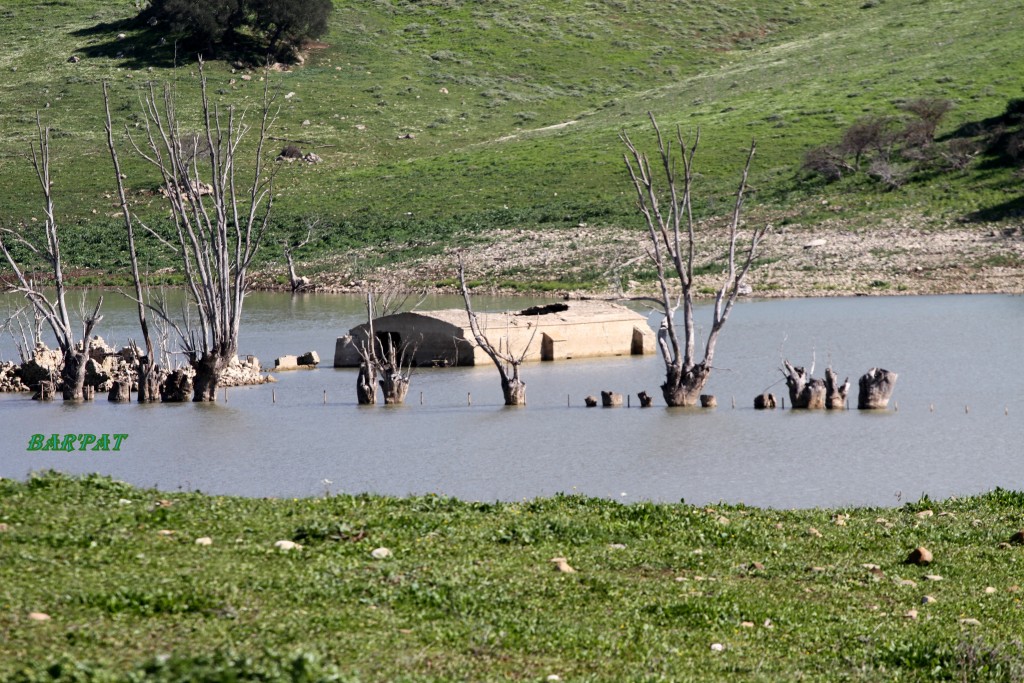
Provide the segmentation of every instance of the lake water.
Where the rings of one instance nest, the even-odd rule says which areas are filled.
[[[223,494],[288,497],[364,492],[399,495],[433,492],[473,500],[511,500],[569,492],[632,501],[728,502],[777,507],[897,505],[925,494],[935,498],[978,493],[997,487],[1024,489],[1024,396],[1019,387],[1024,366],[1024,297],[954,296],[745,301],[737,305],[721,337],[708,392],[718,396],[718,409],[666,409],[659,393],[664,368],[658,356],[537,363],[524,366],[529,406],[505,409],[494,367],[416,370],[406,407],[356,406],[354,370],[331,368],[335,337],[362,321],[359,298],[336,295],[253,294],[247,301],[240,348],[271,366],[274,356],[317,350],[324,362],[320,369],[278,374],[278,384],[232,389],[214,405],[113,405],[103,398],[87,404],[36,403],[21,395],[0,396],[0,477],[25,478],[31,471],[52,468],[71,473],[99,472],[140,485]],[[782,356],[801,366],[816,360],[818,377],[829,362],[852,382],[851,403],[855,405],[857,377],[878,365],[899,373],[891,410],[879,413],[754,411],[752,397],[769,388],[778,396],[786,393],[780,370]],[[28,441],[36,433],[128,433],[120,452],[29,452]],[[123,343],[138,330],[133,306],[108,293],[99,334],[109,342]],[[633,395],[633,409],[583,408],[583,397],[606,389]],[[520,308],[538,299],[475,300],[477,310]],[[635,408],[640,389],[657,396],[655,409]],[[429,298],[420,308],[457,307],[459,299]],[[0,357],[15,356],[10,339],[2,340]],[[700,309],[697,321],[708,324],[710,310]]]

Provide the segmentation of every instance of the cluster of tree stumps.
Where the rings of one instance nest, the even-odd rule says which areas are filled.
[[[848,408],[847,398],[850,387],[849,378],[840,385],[837,373],[830,367],[826,370],[824,378],[812,378],[813,366],[810,370],[794,366],[786,359],[784,373],[789,395],[791,409],[799,410],[844,410]],[[898,375],[894,372],[879,368],[872,368],[859,379],[859,392],[857,406],[859,410],[883,410],[887,408],[893,392]],[[777,402],[772,393],[764,393],[754,398],[754,408],[760,410],[777,408]]]
[[[840,385],[837,375],[831,367],[827,369],[824,378],[812,378],[813,368],[809,371],[802,367],[796,367],[785,360],[785,374],[790,400],[790,408],[796,410],[848,410],[847,398],[850,385],[848,378]],[[893,392],[898,374],[891,371],[879,368],[872,368],[859,379],[858,410],[883,410],[887,408]],[[600,400],[591,394],[584,398],[584,406],[589,407],[622,407],[624,395],[610,391],[600,391]],[[779,402],[774,394],[766,392],[754,397],[754,408],[758,410],[771,410],[779,407]],[[717,398],[710,394],[700,394],[699,405],[704,408],[714,408],[718,406]],[[653,397],[644,390],[637,394],[640,407],[648,408],[653,406]],[[780,405],[785,410],[785,400]]]

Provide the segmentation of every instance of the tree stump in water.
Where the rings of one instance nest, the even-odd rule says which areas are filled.
[[[777,405],[776,399],[772,393],[765,393],[755,397],[754,402],[754,408],[758,410],[775,409]]]
[[[591,395],[587,395],[584,400],[586,407],[597,407],[597,398]]]
[[[702,407],[707,408],[712,408],[717,407],[717,400],[715,396],[707,394],[701,394],[700,397],[700,402]]]
[[[192,380],[184,370],[179,368],[175,370],[168,375],[160,386],[160,394],[162,402],[189,402],[192,392]]]
[[[163,378],[159,365],[152,365],[140,363],[138,378],[138,403],[156,402],[160,400],[160,392],[161,382]]]
[[[55,387],[53,382],[49,381],[41,381],[38,385],[38,389],[31,399],[39,401],[49,401],[53,400],[55,392]]]
[[[789,390],[792,409],[820,410],[825,408],[827,391],[825,381],[820,379],[815,379],[802,367],[794,367],[787,359],[784,363],[786,370],[786,383]]]
[[[391,372],[385,374],[383,379],[379,382],[384,398],[385,405],[400,405],[404,403],[409,387],[409,379],[405,377],[399,372]]]
[[[505,406],[515,406],[526,405],[526,383],[518,378],[514,377],[507,379],[503,379],[501,384],[502,388]]]
[[[826,388],[826,408],[830,410],[841,410],[845,409],[847,396],[850,386],[848,377],[842,385],[838,384],[838,376],[831,367],[826,370],[825,384]]]
[[[108,394],[108,401],[116,403],[123,403],[130,402],[130,394],[131,384],[130,380],[114,380]]]
[[[871,368],[859,381],[858,409],[864,410],[869,409],[886,409],[892,394],[898,375],[896,373],[879,368]]]
[[[609,391],[601,391],[602,403],[602,407],[621,407],[623,402],[623,395]]]
[[[652,407],[653,401],[653,397],[649,395],[646,391],[642,391],[638,393],[638,398],[640,402],[640,407],[645,408]]]
[[[357,401],[359,405],[375,405],[377,400],[376,393],[376,380],[375,373],[370,363],[364,360],[359,367],[359,372],[357,378]]]

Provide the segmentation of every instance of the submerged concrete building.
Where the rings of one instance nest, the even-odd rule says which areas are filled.
[[[525,360],[555,361],[575,358],[648,354],[656,351],[656,337],[644,316],[618,304],[590,301],[570,301],[534,307],[515,312],[477,313],[478,322],[493,346],[510,349],[517,356],[526,348]],[[403,347],[415,366],[466,366],[491,362],[475,342],[465,309],[450,309],[434,311],[397,313],[374,320],[374,335],[385,348]],[[361,324],[337,339],[333,367],[357,367],[360,362],[359,350],[368,342],[369,324]]]

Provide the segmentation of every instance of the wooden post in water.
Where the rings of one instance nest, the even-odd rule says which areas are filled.
[[[276,389],[272,388],[272,403],[276,403]]]
[[[323,402],[325,406],[327,403],[327,393],[326,389],[324,389],[323,394]]]
[[[468,406],[472,406],[471,392],[467,392],[467,404]]]

